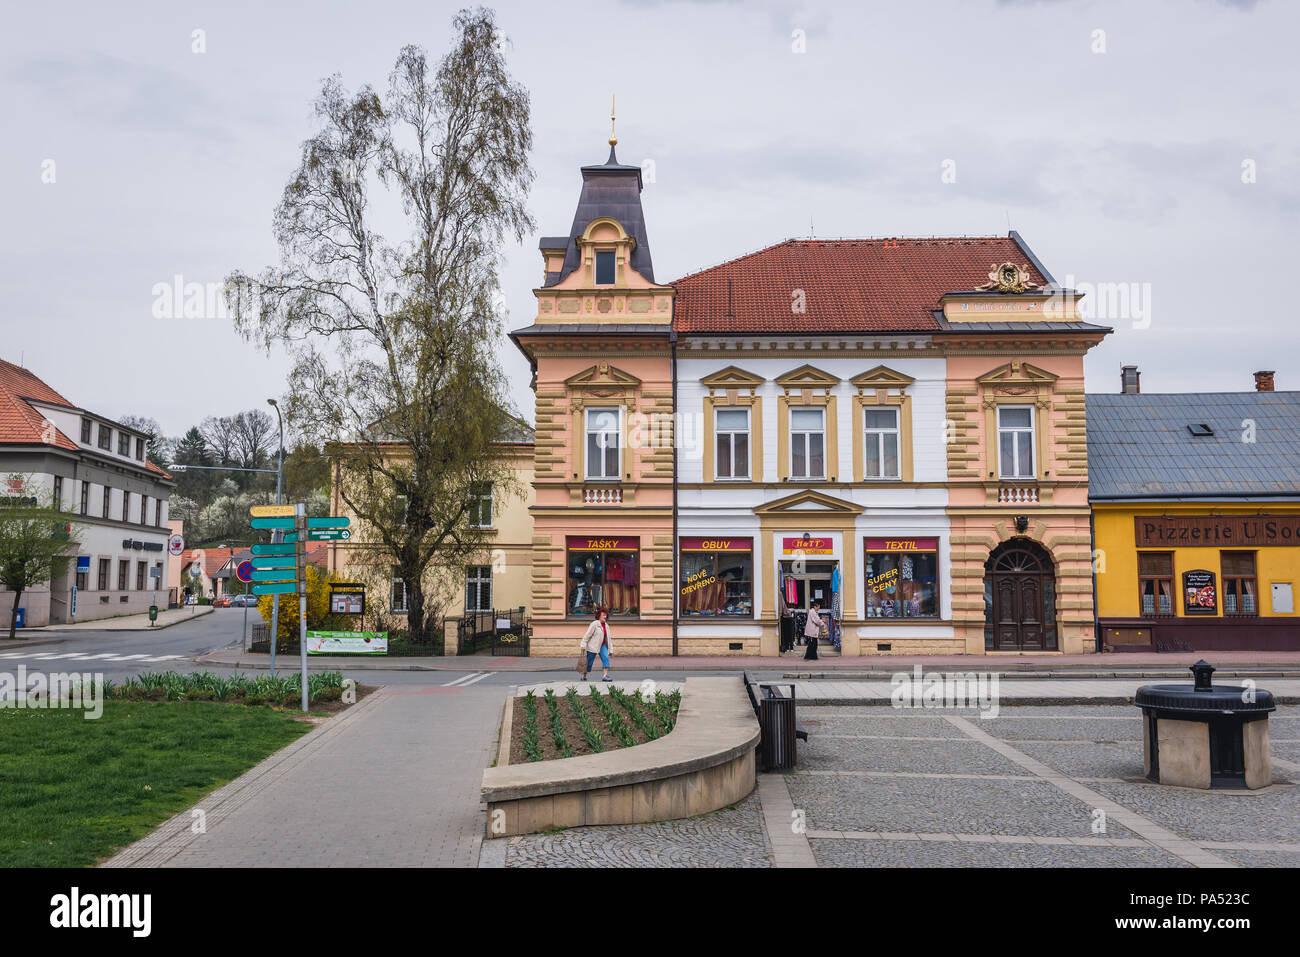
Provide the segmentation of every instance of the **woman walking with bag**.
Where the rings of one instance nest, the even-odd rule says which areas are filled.
[[[610,657],[612,650],[612,642],[607,620],[608,608],[603,606],[596,609],[596,618],[589,626],[580,643],[580,652],[586,655],[586,670],[582,675],[582,680],[587,680],[587,674],[591,669],[598,653],[601,659],[603,674],[602,681],[609,681]]]
[[[808,640],[808,647],[804,657],[805,660],[817,660],[817,640],[826,628],[819,614],[820,606],[820,601],[813,601],[809,611],[805,627],[805,635]]]

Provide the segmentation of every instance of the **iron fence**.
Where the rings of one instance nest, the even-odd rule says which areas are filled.
[[[458,655],[474,654],[490,648],[494,655],[509,656],[526,656],[528,652],[528,625],[525,605],[510,609],[469,612],[461,617],[458,638]]]

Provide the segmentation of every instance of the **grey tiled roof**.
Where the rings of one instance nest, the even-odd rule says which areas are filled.
[[[1022,320],[1009,322],[989,321],[969,322],[965,321],[954,323],[945,319],[942,310],[935,310],[933,314],[941,329],[946,331],[961,332],[975,331],[982,332],[1065,332],[1073,331],[1113,333],[1113,328],[1084,321],[1062,321],[1052,320],[1032,321]]]
[[[655,334],[669,337],[672,328],[666,323],[536,323],[510,332],[511,337],[527,337],[563,334],[590,336],[625,334]]]
[[[1091,499],[1142,497],[1197,497],[1259,495],[1300,497],[1300,392],[1248,392],[1242,393],[1136,394],[1089,394],[1086,399],[1089,483]],[[1202,423],[1214,430],[1211,436],[1193,437],[1187,426]],[[1253,421],[1253,442],[1244,440]]]
[[[651,283],[655,282],[640,194],[642,189],[641,167],[619,163],[612,146],[606,164],[581,167],[583,184],[569,237],[566,241],[566,255],[559,275],[547,272],[545,285],[550,286],[562,280],[579,267],[580,258],[576,240],[593,220],[603,217],[610,217],[618,221],[635,240],[630,266]],[[556,242],[551,237],[547,242]]]

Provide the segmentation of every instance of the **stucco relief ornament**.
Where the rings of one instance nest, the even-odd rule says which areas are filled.
[[[989,282],[976,287],[976,291],[995,291],[1001,293],[1022,293],[1029,289],[1038,289],[1039,285],[1029,280],[1029,269],[1028,265],[1018,266],[1011,262],[1005,262],[1000,265],[992,263],[988,274]]]

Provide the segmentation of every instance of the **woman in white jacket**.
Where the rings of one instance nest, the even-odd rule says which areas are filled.
[[[609,681],[610,657],[612,650],[612,641],[607,620],[608,609],[602,606],[597,609],[595,619],[589,626],[580,643],[580,652],[586,653],[587,672],[591,670],[598,653],[601,659],[603,672],[602,681]],[[587,680],[587,676],[583,673],[582,680]]]
[[[818,660],[817,647],[818,639],[825,630],[825,625],[820,615],[820,602],[815,600],[811,604],[805,626],[805,637],[807,638],[808,646],[804,656],[805,660]]]

